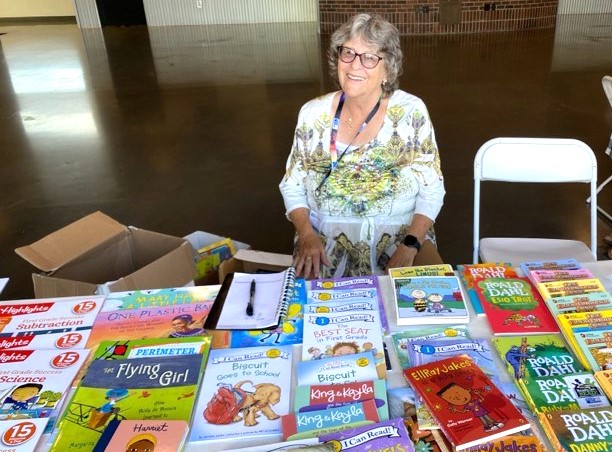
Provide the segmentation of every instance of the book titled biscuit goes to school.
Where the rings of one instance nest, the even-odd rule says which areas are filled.
[[[453,357],[404,370],[404,375],[410,384],[426,403],[441,429],[458,452],[482,443],[531,428],[529,422],[482,370],[466,354]]]
[[[51,451],[91,451],[112,420],[182,420],[189,422],[200,385],[204,366],[210,345],[210,336],[199,337],[132,340],[126,341],[103,341],[98,347],[84,377],[79,383],[59,422],[57,435],[51,447]]]

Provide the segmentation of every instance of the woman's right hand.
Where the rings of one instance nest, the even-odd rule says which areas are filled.
[[[320,265],[331,265],[325,251],[322,241],[314,231],[305,234],[298,234],[298,238],[296,246],[297,252],[294,258],[293,265],[296,270],[296,275],[307,279],[320,278]]]

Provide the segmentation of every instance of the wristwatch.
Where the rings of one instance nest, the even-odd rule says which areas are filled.
[[[416,248],[417,252],[421,249],[421,244],[415,236],[413,235],[407,234],[409,235],[406,235],[403,241],[403,244],[407,247]]]

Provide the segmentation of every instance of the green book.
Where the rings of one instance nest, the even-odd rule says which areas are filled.
[[[122,341],[103,341],[95,351],[94,358],[78,386],[59,423],[57,436],[50,450],[55,451],[91,451],[111,421],[128,419],[143,420],[183,420],[189,422],[198,392],[211,341],[209,336],[184,338],[148,339]]]

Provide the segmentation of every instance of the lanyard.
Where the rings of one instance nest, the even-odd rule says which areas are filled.
[[[331,173],[336,167],[338,163],[346,153],[346,152],[358,136],[365,128],[377,112],[380,106],[382,96],[381,96],[364,121],[339,158],[338,157],[336,144],[338,131],[340,123],[340,116],[344,105],[345,97],[345,93],[342,91],[339,101],[332,123],[332,127],[330,139],[330,149],[331,165],[323,179],[315,190],[317,197],[320,193],[320,190],[331,174]]]

